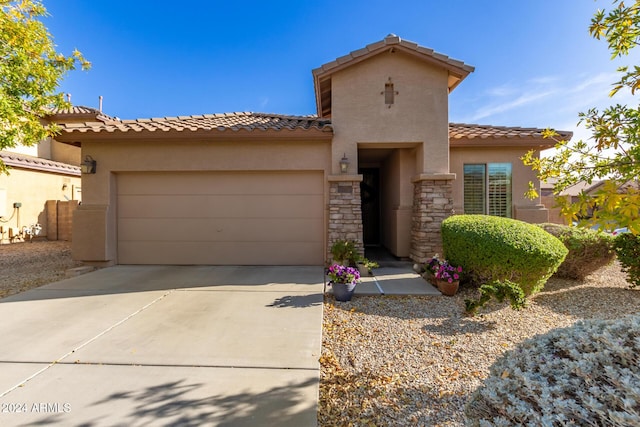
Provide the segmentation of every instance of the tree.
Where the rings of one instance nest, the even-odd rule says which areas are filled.
[[[599,227],[608,230],[619,227],[628,227],[633,234],[640,234],[640,195],[638,178],[640,170],[640,107],[617,104],[601,110],[594,108],[579,114],[579,120],[592,134],[591,140],[571,142],[560,140],[557,133],[552,130],[545,131],[544,136],[556,140],[555,153],[549,157],[538,158],[533,151],[526,154],[522,160],[536,171],[541,180],[556,179],[553,191],[563,216],[570,221],[579,221],[579,225]],[[613,0],[613,10],[598,10],[591,21],[589,32],[596,40],[605,39],[612,54],[611,59],[626,56],[640,43],[640,0],[635,0],[630,6],[619,0]],[[633,96],[640,87],[640,66],[618,68],[621,78],[614,84],[609,96],[613,96],[622,89],[628,89]],[[577,202],[573,203],[558,195],[564,190],[580,181],[590,183],[601,180],[606,182],[593,194],[582,193]],[[537,197],[534,187],[530,184],[530,196]]]
[[[11,148],[19,144],[34,145],[48,136],[54,135],[58,130],[55,126],[46,126],[43,119],[52,108],[63,108],[68,106],[61,93],[55,92],[64,74],[80,65],[85,70],[91,66],[77,49],[69,57],[57,52],[51,36],[40,19],[49,15],[40,0],[24,0],[14,1],[0,0],[0,149]],[[0,160],[0,172],[7,172],[5,165]]]

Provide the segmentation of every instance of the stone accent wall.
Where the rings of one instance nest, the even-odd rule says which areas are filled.
[[[452,215],[453,211],[452,183],[454,179],[420,179],[414,181],[414,193],[411,232],[411,246],[410,257],[414,262],[423,263],[436,254],[442,255],[442,246],[441,225],[443,220]]]
[[[363,233],[361,203],[360,184],[362,177],[358,176],[351,179],[345,177],[341,177],[336,180],[329,180],[330,187],[329,200],[329,217],[327,247],[327,260],[331,261],[331,246],[338,240],[351,240],[355,241],[361,255],[364,255]]]

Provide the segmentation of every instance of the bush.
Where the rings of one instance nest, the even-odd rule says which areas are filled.
[[[472,426],[511,426],[515,425],[570,426],[639,426],[640,420],[640,316],[632,316],[612,321],[595,320],[580,322],[569,328],[557,329],[523,342],[514,349],[507,352],[491,366],[489,376],[471,396],[465,408],[466,419]]]
[[[461,265],[476,285],[492,282],[510,281],[520,286],[526,296],[532,295],[540,290],[562,262],[568,251],[560,241],[537,226],[512,219],[482,215],[456,215],[446,219],[442,225],[443,248],[446,257],[453,265]]]
[[[640,236],[637,236],[630,233],[623,233],[616,236],[614,243],[615,249],[618,259],[622,265],[622,269],[627,275],[627,279],[630,284],[630,287],[634,288],[640,285]]]
[[[557,277],[573,279],[582,279],[588,275],[609,264],[615,259],[614,243],[614,239],[612,235],[594,230],[547,223],[548,224],[539,224],[543,229],[559,239],[569,251],[564,261],[560,266],[555,274]]]
[[[506,280],[505,281],[495,282],[481,285],[479,289],[480,293],[480,298],[476,300],[465,299],[465,310],[467,314],[473,316],[477,313],[478,309],[482,307],[494,297],[498,302],[502,302],[507,298],[513,310],[519,310],[526,307],[526,299],[523,291],[518,285]]]

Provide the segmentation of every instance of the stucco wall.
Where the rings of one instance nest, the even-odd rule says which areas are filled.
[[[512,194],[513,214],[514,218],[529,222],[545,222],[548,217],[548,212],[541,203],[540,198],[532,200],[525,197],[529,182],[540,183],[536,175],[530,167],[524,165],[520,159],[529,148],[495,147],[471,148],[472,147],[458,148],[451,147],[451,172],[456,174],[457,178],[453,183],[453,191],[454,209],[456,213],[464,213],[463,186],[464,180],[463,165],[471,163],[512,163]],[[539,189],[539,185],[535,186]]]
[[[410,256],[411,228],[411,222],[414,188],[411,179],[416,173],[416,149],[397,149],[386,159],[381,168],[381,200],[382,244],[394,254],[399,257],[406,257]]]
[[[334,160],[332,166],[334,175],[339,173],[339,161],[345,153],[349,159],[356,159],[358,144],[413,143],[420,146],[417,161],[418,172],[448,172],[448,103],[447,74],[445,70],[428,65],[402,52],[386,52],[332,74],[332,122],[335,132],[332,151]],[[392,82],[397,93],[391,106],[385,104],[384,89],[387,82]],[[428,156],[422,156],[422,151],[428,152]]]
[[[47,236],[46,200],[72,200],[74,196],[74,188],[79,188],[81,183],[79,177],[68,176],[22,169],[12,168],[9,175],[0,174],[0,208],[4,205],[4,212],[0,212],[0,215],[4,217],[0,225],[7,227],[20,227],[38,223],[43,227],[40,236]],[[16,201],[23,205],[9,221],[14,212],[13,205]]]
[[[116,177],[118,172],[175,171],[269,171],[308,170],[324,171],[326,177],[330,168],[330,141],[316,140],[304,141],[264,140],[252,135],[252,140],[200,141],[169,140],[165,141],[132,140],[122,141],[83,142],[82,155],[91,155],[97,162],[97,174],[83,175],[84,196],[83,203],[74,214],[74,226],[73,255],[76,259],[97,263],[115,264],[117,257],[116,225],[117,221],[117,198]],[[327,212],[328,182],[325,186],[325,219]]]

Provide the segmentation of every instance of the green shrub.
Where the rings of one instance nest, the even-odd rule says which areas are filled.
[[[475,284],[480,285],[485,283],[510,281],[520,286],[526,296],[532,295],[540,290],[562,262],[568,251],[559,240],[535,225],[511,219],[484,215],[455,215],[443,221],[442,228],[443,245],[445,257],[454,265],[461,265]]]
[[[565,259],[556,272],[555,276],[564,278],[575,279],[582,279],[588,275],[609,264],[615,259],[614,243],[614,239],[612,235],[594,230],[547,223],[548,224],[539,224],[543,229],[558,238],[565,246],[569,251]]]
[[[494,297],[498,302],[502,302],[506,299],[508,299],[512,308],[515,310],[519,310],[526,307],[526,299],[523,291],[520,286],[507,280],[500,282],[493,282],[481,285],[479,289],[480,293],[480,298],[476,300],[465,299],[465,310],[467,314],[473,316],[477,313],[478,309],[482,307]]]
[[[634,235],[630,233],[623,233],[616,236],[614,243],[616,252],[618,259],[622,265],[622,269],[627,275],[627,279],[630,284],[630,287],[634,288],[640,285],[640,236]]]
[[[595,320],[580,322],[569,328],[556,329],[523,342],[514,349],[507,352],[491,366],[488,379],[470,396],[465,408],[468,426],[640,426],[640,364],[638,358],[640,351],[640,316],[630,316],[622,319],[612,320]]]

